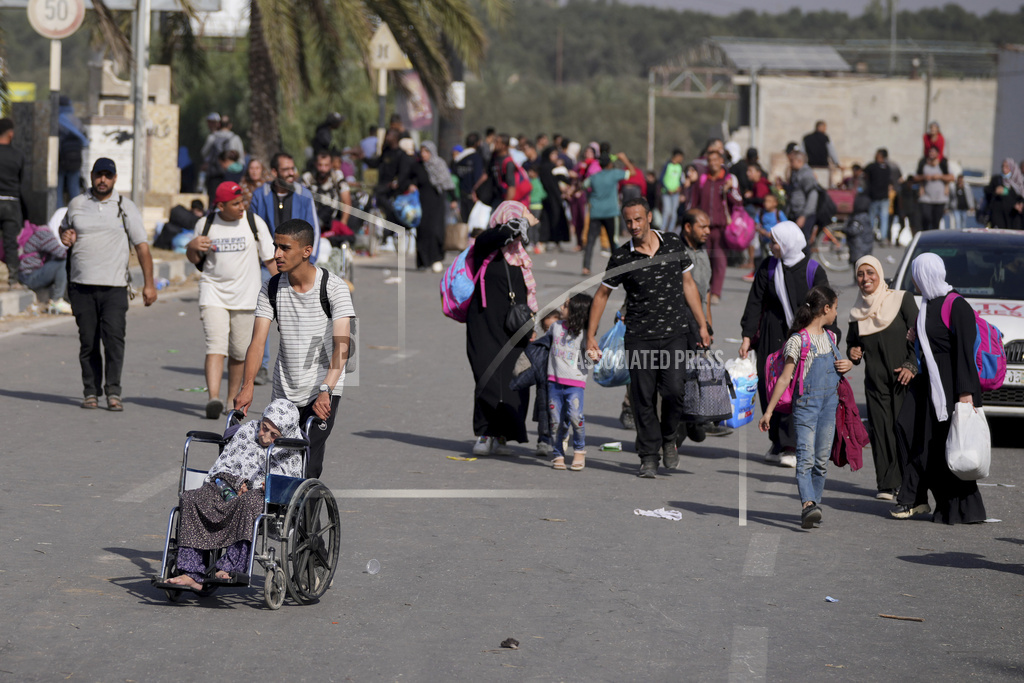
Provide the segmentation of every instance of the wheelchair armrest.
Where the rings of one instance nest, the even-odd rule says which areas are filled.
[[[227,443],[223,436],[223,435],[211,432],[203,431],[189,431],[186,436],[199,441],[221,444]]]
[[[274,441],[274,445],[280,447],[293,449],[306,448],[310,443],[305,439],[299,438],[279,438]]]

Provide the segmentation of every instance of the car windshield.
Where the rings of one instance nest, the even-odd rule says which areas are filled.
[[[1024,299],[1024,239],[1006,236],[982,238],[970,242],[960,240],[953,242],[930,241],[925,244],[919,242],[914,251],[911,261],[922,253],[930,252],[939,255],[944,261],[946,268],[946,281],[964,296],[999,299]],[[900,284],[900,289],[916,292],[912,277],[912,269],[908,267]]]

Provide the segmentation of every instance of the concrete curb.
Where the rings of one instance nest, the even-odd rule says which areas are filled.
[[[32,291],[8,291],[0,294],[0,318],[24,312],[36,301],[36,294]],[[194,271],[194,266],[186,260],[174,260],[168,261],[154,260],[154,278],[175,281],[183,280]],[[131,271],[133,283],[140,289],[143,278],[141,267],[135,266]]]

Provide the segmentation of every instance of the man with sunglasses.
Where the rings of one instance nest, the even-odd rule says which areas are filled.
[[[84,398],[80,406],[85,409],[97,409],[99,396],[105,393],[108,410],[119,412],[123,410],[120,379],[124,358],[126,322],[130,281],[129,264],[130,248],[134,246],[144,276],[143,301],[147,307],[157,300],[152,260],[141,213],[131,200],[120,195],[114,188],[117,178],[116,165],[110,158],[98,158],[91,172],[91,190],[71,200],[60,228],[61,242],[68,248],[69,279],[68,296],[79,329],[80,351]]]

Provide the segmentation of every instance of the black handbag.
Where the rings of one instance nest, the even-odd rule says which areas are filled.
[[[512,288],[509,265],[502,255],[499,255],[505,266],[508,283],[509,292],[510,306],[505,318],[504,327],[505,332],[510,336],[514,336],[519,330],[528,325],[532,329],[534,322],[534,314],[526,303],[516,303],[516,298]]]
[[[733,416],[732,401],[735,397],[735,391],[725,367],[714,361],[709,352],[696,356],[693,372],[684,384],[683,409],[684,415],[695,420],[716,422],[729,419]]]

